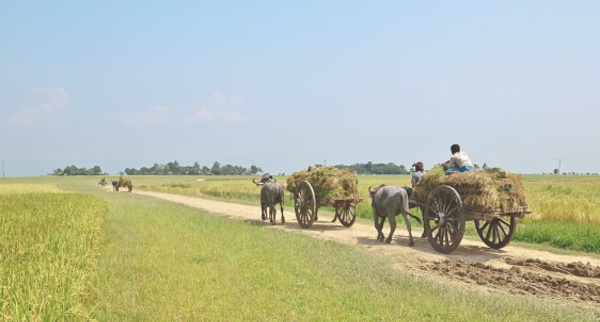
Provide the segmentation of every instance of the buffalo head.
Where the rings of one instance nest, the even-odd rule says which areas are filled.
[[[255,186],[263,185],[268,182],[278,182],[270,175],[265,175],[260,179],[262,180],[256,181],[253,177],[252,182],[257,185]]]

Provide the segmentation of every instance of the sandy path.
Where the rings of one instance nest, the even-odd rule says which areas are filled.
[[[325,214],[319,214],[319,221],[315,222],[310,229],[304,229],[299,226],[293,212],[286,212],[286,224],[281,226],[279,213],[278,222],[273,228],[353,245],[367,251],[379,253],[392,258],[396,267],[422,277],[440,279],[440,274],[450,283],[458,283],[467,287],[482,288],[486,291],[498,291],[566,299],[600,309],[600,259],[596,257],[564,255],[509,245],[501,250],[490,249],[480,240],[471,240],[463,239],[457,250],[447,255],[436,252],[426,239],[420,239],[421,230],[413,231],[416,246],[408,248],[408,239],[403,220],[398,217],[398,227],[391,245],[378,242],[373,224],[358,221],[350,228],[343,227],[339,222],[331,223],[332,217]],[[260,221],[260,207],[243,205],[231,203],[170,194],[137,190],[133,193],[162,199],[192,207],[203,209],[212,213],[235,219]],[[389,225],[385,224],[384,233],[389,232]]]

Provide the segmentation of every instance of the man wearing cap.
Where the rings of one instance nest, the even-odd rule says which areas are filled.
[[[415,170],[412,175],[411,183],[413,188],[417,186],[422,180],[422,178],[424,174],[424,166],[422,162],[417,162],[412,165],[415,169]]]

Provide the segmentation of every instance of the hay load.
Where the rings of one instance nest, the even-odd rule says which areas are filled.
[[[415,188],[416,195],[415,198],[420,203],[425,204],[429,193],[435,188],[441,185],[447,185],[452,187],[460,194],[466,211],[482,212],[486,213],[500,210],[505,213],[513,211],[520,207],[526,206],[526,199],[525,190],[520,175],[509,173],[498,168],[480,169],[452,175],[445,175],[442,165],[438,165],[427,172],[419,186]]]
[[[347,169],[339,169],[328,165],[323,167],[310,167],[306,170],[295,172],[287,178],[287,190],[295,195],[297,186],[303,181],[308,181],[313,188],[316,198],[321,200],[342,199],[347,199],[356,197],[357,193],[357,179],[355,175]]]

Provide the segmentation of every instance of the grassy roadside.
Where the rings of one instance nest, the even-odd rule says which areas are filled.
[[[323,242],[306,236],[292,235],[271,229],[261,224],[228,220],[185,207],[145,198],[128,200],[119,196],[119,200],[111,201],[106,221],[104,252],[99,264],[97,300],[99,304],[93,314],[99,320],[167,321],[180,320],[256,321],[261,320],[345,320],[351,321],[396,320],[401,316],[410,320],[428,320],[435,319],[481,321],[493,319],[514,320],[561,320],[569,318],[580,320],[593,319],[592,313],[559,306],[554,303],[516,296],[483,296],[428,283],[394,271],[385,259],[359,252],[349,247],[332,242]],[[453,303],[451,308],[438,305],[445,302]]]
[[[240,321],[245,320],[307,321],[320,320],[377,321],[397,320],[399,316],[413,320],[532,320],[557,321],[566,319],[593,320],[597,318],[593,312],[558,303],[528,297],[508,295],[504,296],[476,294],[417,279],[391,269],[391,264],[384,258],[363,253],[347,246],[274,230],[261,223],[230,220],[187,207],[140,196],[99,192],[110,200],[105,225],[105,240],[100,261],[95,300],[98,304],[92,315],[99,320],[169,321],[182,320]],[[439,303],[451,303],[448,307]]]

